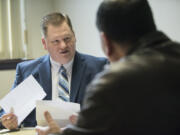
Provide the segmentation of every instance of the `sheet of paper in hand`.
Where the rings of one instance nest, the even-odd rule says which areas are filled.
[[[70,123],[69,118],[73,113],[76,113],[80,111],[80,104],[68,102],[60,101],[61,100],[56,101],[52,101],[44,100],[42,101],[37,101],[36,104],[36,117],[38,125],[39,126],[47,126],[47,122],[45,120],[44,116],[44,112],[46,111],[50,112],[50,113],[53,118],[61,127],[65,127],[66,125]]]
[[[39,84],[34,78],[31,74],[28,78],[27,78],[22,82],[15,88],[11,91],[3,98],[0,101],[0,105],[6,113],[9,113],[12,109],[13,107],[13,113],[17,116],[18,120],[18,125],[20,125],[20,124],[32,111],[35,107],[36,105],[36,101],[38,100],[42,100],[46,95],[46,94],[43,89]]]

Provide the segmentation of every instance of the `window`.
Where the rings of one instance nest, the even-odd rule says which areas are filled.
[[[23,15],[21,11],[23,8],[22,9],[23,5],[24,7],[23,0],[0,0],[0,60],[9,59],[13,59],[24,58],[26,53],[26,45],[24,41],[24,33],[25,29],[22,24],[23,22],[24,24]]]

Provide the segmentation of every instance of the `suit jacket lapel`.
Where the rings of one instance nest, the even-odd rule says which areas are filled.
[[[41,64],[39,64],[39,65],[34,71],[33,75],[35,78],[39,83],[42,87],[46,93],[48,95],[44,98],[49,100],[52,99],[52,85],[51,72],[49,56],[48,54],[43,60]]]
[[[71,102],[75,102],[78,92],[80,88],[81,79],[83,74],[85,70],[85,66],[86,67],[83,61],[84,61],[84,60],[78,52],[76,52],[73,65],[72,72],[71,88],[70,100]]]

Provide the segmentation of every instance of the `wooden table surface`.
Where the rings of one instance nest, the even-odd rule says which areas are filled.
[[[0,135],[37,135],[35,129],[33,128],[23,128],[17,131],[10,131],[6,129],[0,130]]]

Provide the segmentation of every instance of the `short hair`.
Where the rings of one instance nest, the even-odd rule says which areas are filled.
[[[70,18],[68,16],[58,12],[55,12],[48,14],[42,18],[41,24],[41,28],[43,36],[45,36],[46,38],[47,34],[48,25],[50,25],[50,24],[54,26],[58,26],[60,25],[65,21],[68,25],[72,31],[74,33]]]
[[[139,39],[143,35],[156,30],[156,28],[153,17],[152,12],[148,3],[147,0],[104,0],[100,5],[97,12],[96,20],[96,24],[99,31],[103,32],[112,40],[118,43],[127,42],[134,42]]]

